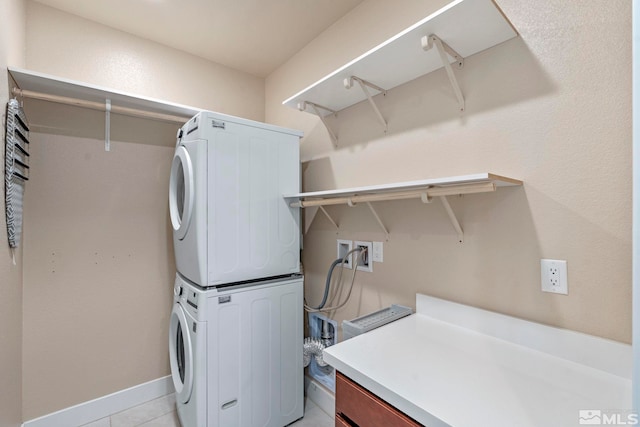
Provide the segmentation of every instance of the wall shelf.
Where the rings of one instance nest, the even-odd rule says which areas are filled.
[[[390,233],[373,207],[372,202],[411,199],[419,199],[424,203],[430,203],[435,196],[441,201],[457,234],[459,242],[463,242],[464,233],[448,201],[446,196],[490,192],[494,191],[499,187],[523,185],[522,181],[489,173],[478,174],[404,182],[371,186],[293,194],[284,196],[292,207],[311,208],[305,222],[305,233],[307,232],[318,210],[324,213],[337,230],[339,226],[323,206],[345,204],[349,206],[354,206],[359,203],[365,203],[373,215],[388,239]]]
[[[181,124],[185,122],[198,113],[201,109],[128,93],[36,72],[12,67],[8,67],[8,71],[18,87],[12,92],[15,96],[86,108],[105,112],[105,150],[109,148],[109,126],[111,113]]]
[[[310,107],[310,111],[319,116],[325,124],[324,117],[368,99],[386,131],[386,122],[371,97],[445,66],[461,111],[464,110],[464,99],[450,63],[461,69],[465,58],[515,37],[517,32],[495,3],[491,0],[456,0],[343,66],[284,101],[283,105],[305,111]],[[368,85],[360,90],[351,87],[354,78]],[[335,144],[338,139],[327,126]]]

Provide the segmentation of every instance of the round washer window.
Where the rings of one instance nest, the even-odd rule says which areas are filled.
[[[169,198],[171,223],[177,238],[181,240],[185,237],[190,224],[194,200],[194,184],[192,163],[187,151],[182,145],[176,149],[171,168]]]
[[[183,222],[183,218],[185,198],[185,187],[184,170],[181,162],[180,164],[179,162],[177,174],[176,195],[176,202],[178,213],[179,222]]]
[[[170,363],[172,378],[176,392],[176,398],[185,403],[189,401],[191,395],[193,383],[193,351],[191,339],[188,323],[184,310],[179,303],[175,303],[171,314],[169,347],[170,355]]]
[[[175,349],[177,356],[177,366],[179,375],[182,383],[184,384],[186,367],[185,362],[185,353],[183,335],[182,331],[182,327],[178,322],[177,329],[177,335]]]

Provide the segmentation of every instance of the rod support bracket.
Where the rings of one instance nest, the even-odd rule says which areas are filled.
[[[457,80],[450,63],[449,56],[453,58],[458,69],[464,68],[464,58],[455,51],[449,45],[434,34],[431,35],[422,37],[421,42],[423,50],[427,51],[430,50],[435,46],[445,69],[449,80],[459,104],[460,111],[465,111],[465,100]]]
[[[422,203],[426,204],[431,203],[432,199],[428,194],[427,192],[423,192],[420,197],[422,202]]]

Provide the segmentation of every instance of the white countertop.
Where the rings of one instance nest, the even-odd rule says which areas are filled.
[[[325,360],[341,372],[402,411],[428,427],[450,426],[455,427],[514,427],[562,427],[579,426],[579,410],[600,410],[625,414],[631,407],[631,346],[586,335],[529,322],[418,294],[417,313],[324,350]]]

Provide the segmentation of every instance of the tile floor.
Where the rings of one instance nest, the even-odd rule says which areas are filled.
[[[175,398],[174,394],[170,394],[124,411],[82,426],[83,427],[181,427],[175,409]],[[334,423],[332,418],[311,401],[305,398],[305,409],[304,418],[292,424],[291,427],[333,427]]]

